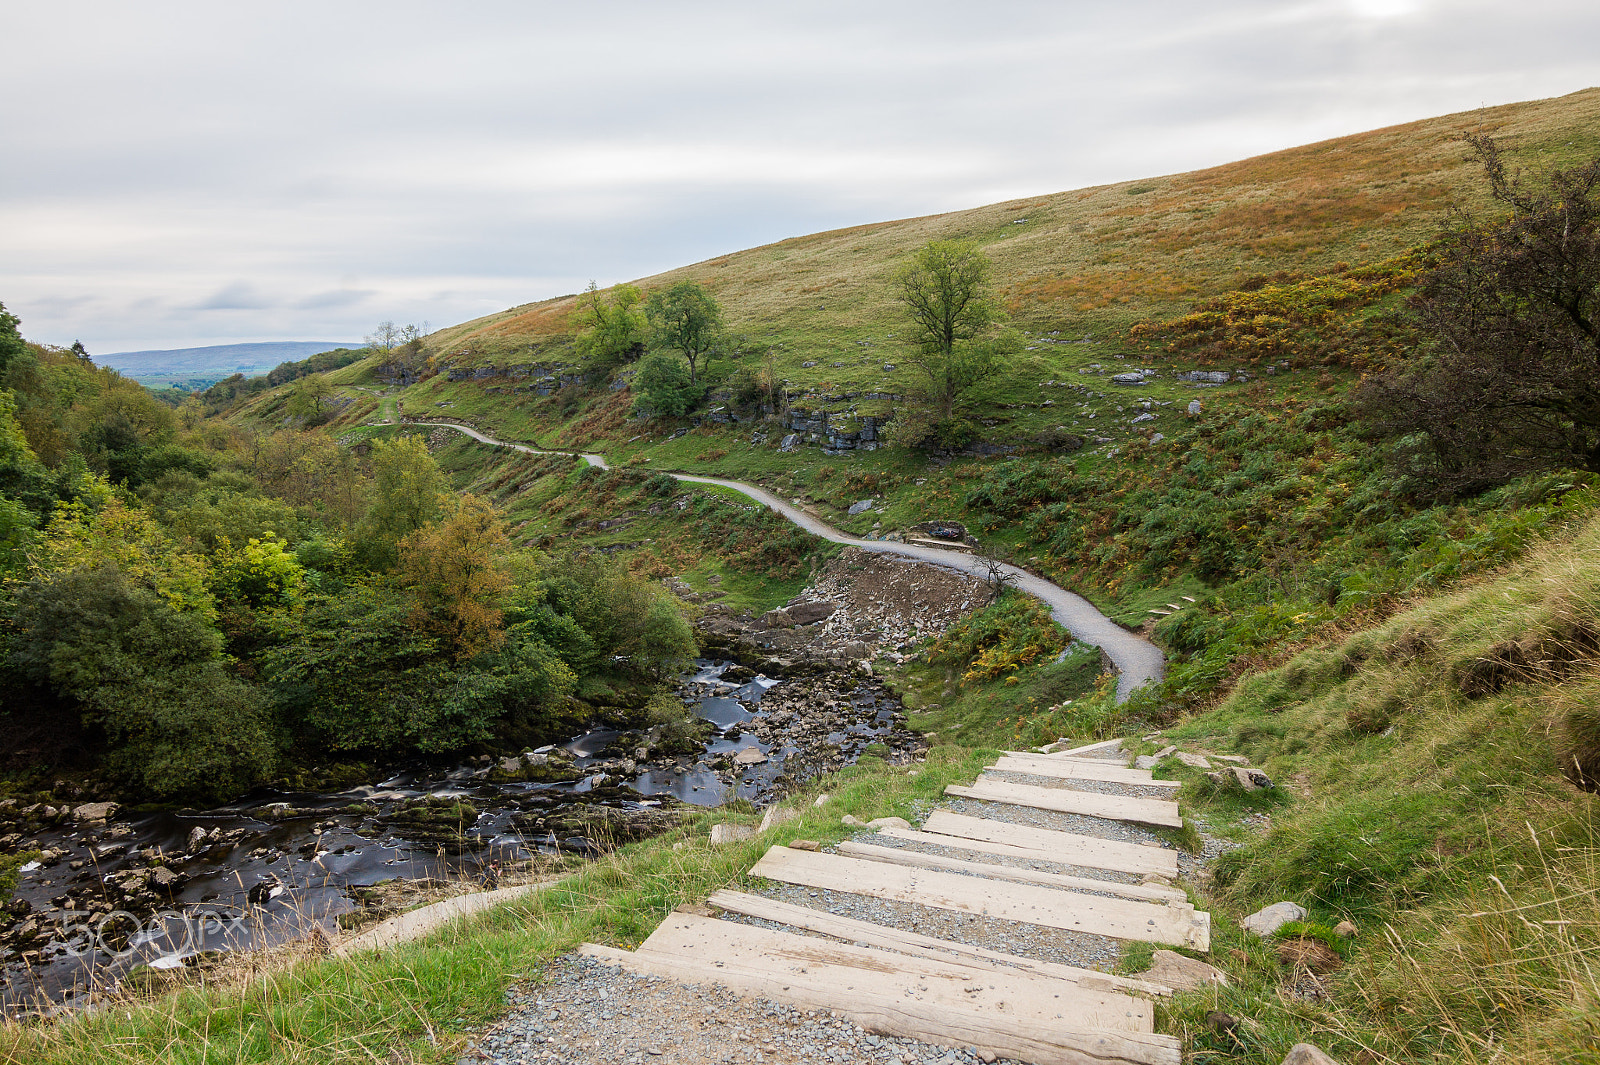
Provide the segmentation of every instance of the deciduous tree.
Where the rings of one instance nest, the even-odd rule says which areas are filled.
[[[694,384],[703,363],[707,365],[722,337],[723,325],[721,310],[717,302],[698,282],[685,280],[677,283],[665,290],[652,293],[647,301],[645,311],[652,330],[652,342],[655,347],[677,351],[688,363],[690,384]]]
[[[592,280],[581,299],[577,317],[581,329],[576,342],[586,379],[591,387],[601,387],[615,370],[643,355],[648,322],[639,307],[643,297],[636,287],[624,283],[609,290],[609,298],[605,298]]]
[[[987,257],[976,244],[967,240],[932,241],[917,251],[895,276],[897,296],[911,322],[913,350],[909,358],[927,377],[929,398],[943,418],[950,418],[957,398],[996,368],[1002,353],[995,345],[978,342],[1004,316],[990,289],[991,266]]]
[[[504,520],[488,501],[467,493],[453,500],[439,521],[425,525],[399,543],[402,575],[415,597],[414,615],[420,627],[440,637],[458,660],[468,659],[499,645],[505,639],[499,597],[510,588],[510,577],[501,563],[510,545]]]

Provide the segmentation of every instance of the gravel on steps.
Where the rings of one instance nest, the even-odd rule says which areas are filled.
[[[826,1011],[807,1011],[759,998],[741,997],[720,986],[687,986],[668,979],[632,974],[577,955],[568,955],[545,969],[545,982],[516,988],[507,994],[508,1015],[483,1034],[459,1065],[554,1065],[720,1065],[724,1063],[757,1063],[761,1065],[817,1065],[869,1063],[876,1065],[976,1065],[985,1060],[972,1048],[953,1049],[912,1040],[874,1035]]]

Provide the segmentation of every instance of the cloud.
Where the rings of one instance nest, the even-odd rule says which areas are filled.
[[[368,301],[378,294],[377,289],[364,289],[343,288],[319,292],[296,301],[293,305],[298,310],[324,310],[349,308]]]
[[[258,293],[254,285],[245,281],[237,281],[215,291],[211,296],[200,302],[192,305],[192,309],[202,311],[255,310],[269,306],[269,302]]]

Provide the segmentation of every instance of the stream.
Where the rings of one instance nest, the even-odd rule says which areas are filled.
[[[539,751],[451,766],[408,765],[379,782],[332,793],[258,791],[237,802],[210,810],[165,810],[84,821],[94,807],[3,809],[16,849],[43,851],[43,859],[24,866],[0,955],[0,1007],[10,1016],[87,1005],[96,991],[186,965],[206,964],[220,951],[257,949],[310,935],[337,939],[343,914],[371,919],[405,907],[426,891],[461,882],[477,885],[543,857],[598,856],[612,845],[666,830],[684,806],[716,806],[735,798],[761,804],[802,780],[850,762],[871,743],[910,751],[919,740],[901,727],[899,701],[873,681],[840,675],[791,681],[757,675],[730,661],[701,661],[678,687],[690,711],[711,725],[710,738],[694,756],[650,757],[648,734],[596,728]],[[783,711],[766,720],[762,696],[784,682],[803,687],[802,700],[820,691],[817,717]]]

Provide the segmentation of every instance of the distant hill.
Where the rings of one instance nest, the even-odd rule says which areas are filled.
[[[130,377],[162,375],[192,375],[226,377],[238,372],[250,376],[262,374],[283,362],[300,360],[314,354],[342,347],[358,347],[360,342],[306,341],[283,341],[231,344],[179,349],[121,352],[92,356],[96,364],[113,368]]]
[[[861,353],[864,342],[888,351],[904,317],[894,299],[893,274],[909,254],[930,239],[967,238],[979,242],[994,263],[994,278],[1016,326],[1118,336],[1134,322],[1184,313],[1194,301],[1279,271],[1314,272],[1380,260],[1432,239],[1451,205],[1484,206],[1482,171],[1461,141],[1463,133],[1482,130],[1503,142],[1512,167],[1537,170],[1589,160],[1600,153],[1600,87],[1564,96],[1432,118],[1298,147],[1203,170],[1036,196],[933,216],[881,222],[797,237],[687,265],[635,282],[647,291],[692,278],[716,294],[731,328],[774,350],[777,370],[792,382],[831,381],[843,388],[889,387],[855,363],[878,364]],[[568,295],[526,304],[437,331],[429,339],[429,351],[449,353],[457,364],[528,361],[542,347],[569,343],[578,296]]]

